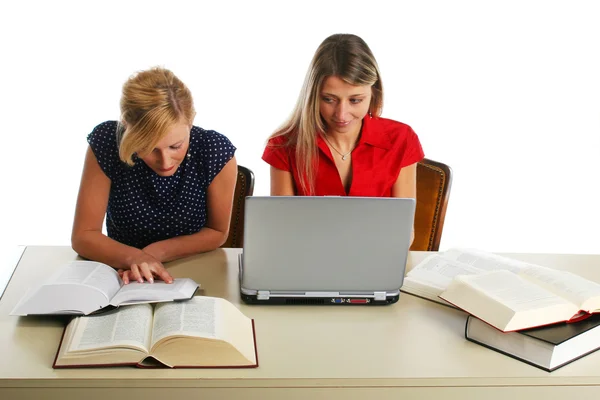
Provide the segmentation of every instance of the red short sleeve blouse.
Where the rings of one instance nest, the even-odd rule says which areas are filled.
[[[423,159],[424,153],[417,135],[409,125],[388,119],[367,116],[363,120],[362,132],[358,144],[352,152],[353,172],[350,190],[346,193],[338,172],[331,152],[323,139],[319,135],[317,142],[319,150],[317,164],[314,195],[320,196],[327,195],[375,197],[390,197],[392,188],[399,175],[401,168],[415,163]],[[262,157],[264,161],[276,168],[291,172],[299,195],[307,195],[302,190],[295,158],[295,148],[283,146],[287,138],[277,137],[269,140]]]

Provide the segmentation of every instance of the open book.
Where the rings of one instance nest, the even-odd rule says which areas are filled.
[[[402,290],[414,294],[441,302],[445,301],[479,318],[504,332],[513,331],[561,322],[579,320],[584,314],[596,312],[600,307],[600,284],[593,282],[571,273],[557,270],[475,250],[462,250],[454,249],[442,254],[430,256],[408,273]]]
[[[436,253],[429,256],[411,270],[405,278],[401,291],[408,293],[450,306],[453,306],[438,296],[445,291],[456,276],[463,275],[473,275],[482,274],[488,271],[505,270],[517,273],[526,263],[477,250],[451,249],[443,253]]]
[[[96,367],[133,365],[139,367],[204,368],[244,367],[249,368],[258,366],[258,361],[255,341],[254,322],[241,313],[236,307],[225,299],[211,297],[197,296],[189,300],[181,302],[161,303],[156,305],[142,304],[121,308],[101,314],[74,318],[65,329],[53,367],[58,368]]]
[[[11,315],[69,314],[78,315],[87,315],[98,310],[132,304],[170,301],[188,299],[192,297],[200,285],[188,278],[177,278],[170,285],[158,280],[153,283],[141,283],[135,282],[125,285],[115,270],[109,266],[95,261],[74,261],[57,270],[46,282],[29,290],[21,299],[12,311]]]

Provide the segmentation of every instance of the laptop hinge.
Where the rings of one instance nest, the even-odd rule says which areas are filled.
[[[270,291],[258,290],[257,293],[257,300],[269,300],[270,296]]]
[[[377,300],[386,300],[386,292],[374,292],[374,299]]]

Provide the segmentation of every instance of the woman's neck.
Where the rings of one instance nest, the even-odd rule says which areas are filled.
[[[357,143],[359,139],[361,131],[362,124],[361,123],[355,131],[339,132],[334,130],[326,131],[325,135],[328,142],[336,148],[343,153],[345,153],[353,150]]]

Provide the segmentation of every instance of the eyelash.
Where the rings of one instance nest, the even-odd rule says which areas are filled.
[[[179,150],[182,146],[183,145],[179,145],[177,146],[171,146],[169,147],[173,150]]]

